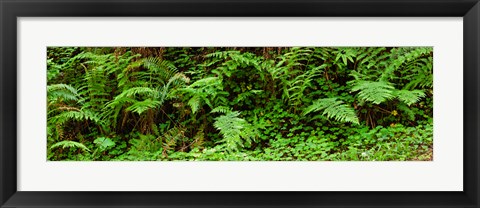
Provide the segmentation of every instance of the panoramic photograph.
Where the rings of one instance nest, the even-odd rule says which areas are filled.
[[[433,161],[433,47],[47,47],[46,63],[47,67],[47,136],[46,141],[47,161]]]

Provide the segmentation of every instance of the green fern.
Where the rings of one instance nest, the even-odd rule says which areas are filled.
[[[118,81],[117,88],[121,90],[121,93],[115,96],[110,101],[106,102],[103,108],[102,117],[107,120],[116,128],[119,118],[127,118],[129,111],[143,116],[146,112],[157,110],[163,107],[164,103],[173,98],[172,92],[177,88],[185,86],[190,80],[183,73],[179,73],[177,69],[171,62],[155,57],[148,57],[125,64],[122,69],[118,72],[117,81]],[[150,129],[153,125],[149,119],[149,124],[146,124],[146,129]]]
[[[392,49],[390,57],[384,62],[387,62],[385,69],[379,79],[384,81],[389,80],[395,79],[406,80],[416,80],[414,77],[418,75],[427,75],[422,82],[424,84],[430,83],[429,77],[433,77],[431,72],[433,65],[432,57],[428,57],[433,51],[433,47],[404,47],[400,48]],[[408,77],[398,77],[394,72],[400,70]]]
[[[94,123],[101,124],[101,119],[100,115],[94,112],[87,109],[73,109],[71,110],[62,112],[59,114],[55,116],[50,119],[52,123],[59,124],[63,124],[69,121],[75,120],[76,121],[93,121]]]
[[[133,97],[138,95],[148,97],[154,97],[157,92],[156,90],[148,87],[133,87],[123,91],[122,93],[115,97],[118,98],[129,97]]]
[[[159,82],[164,85],[165,85],[167,81],[178,73],[177,68],[171,63],[169,61],[163,60],[157,57],[147,57],[142,60],[143,62],[143,66],[148,69],[147,71],[143,71],[137,75],[139,78],[152,81],[155,82]]]
[[[236,111],[231,111],[233,112],[228,112],[224,115],[220,116],[215,119],[214,127],[219,130],[223,137],[224,138],[220,141],[225,146],[227,150],[233,151],[237,151],[240,147],[244,147],[245,144],[250,145],[253,140],[254,140],[258,134],[257,130],[245,120],[241,118],[239,118],[240,112]]]
[[[201,107],[201,97],[197,95],[194,96],[189,99],[188,104],[192,110],[192,113],[195,114]]]
[[[246,100],[252,96],[257,95],[255,94],[259,94],[264,91],[262,90],[248,90],[250,91],[246,91],[237,95],[237,98],[235,98],[234,103],[238,103],[242,101]]]
[[[79,88],[81,98],[79,101],[84,109],[88,109],[97,113],[102,113],[102,109],[105,104],[111,99],[111,93],[113,90],[113,80],[110,79],[110,75],[115,72],[119,70],[124,65],[120,65],[119,63],[113,54],[106,54],[106,55],[90,53],[82,53],[76,56],[80,58],[87,60],[80,64],[84,67],[85,73],[82,84],[80,82],[80,90]]]
[[[204,57],[209,58],[213,58],[208,66],[222,61],[222,63],[216,68],[211,71],[218,76],[222,76],[231,77],[233,73],[238,73],[237,69],[249,67],[254,68],[259,70],[260,68],[259,61],[262,59],[258,57],[251,53],[242,53],[238,51],[222,51],[220,52],[216,52],[208,54]]]
[[[366,68],[370,69],[372,67],[379,63],[378,62],[386,57],[387,56],[382,56],[382,53],[387,49],[383,47],[369,47],[367,48],[362,48],[358,49],[361,50],[356,58],[358,61],[359,59],[359,65],[363,65],[366,64]]]
[[[329,65],[325,64],[322,64],[318,66],[306,66],[305,63],[308,63],[310,59],[314,56],[313,52],[310,48],[294,47],[287,53],[278,57],[278,61],[276,63],[266,62],[260,65],[260,71],[264,73],[266,72],[271,80],[269,85],[275,86],[274,88],[281,89],[282,97],[283,100],[291,105],[299,105],[302,101],[303,96],[304,98],[304,93],[309,87],[313,86],[313,82],[316,78],[318,76],[322,74],[324,69]],[[276,89],[272,90],[272,97],[276,97]]]
[[[60,148],[64,149],[69,148],[77,148],[82,150],[86,152],[90,152],[90,151],[84,144],[77,142],[73,141],[69,141],[65,140],[66,141],[61,141],[54,144],[49,148],[51,149]]]
[[[163,103],[163,101],[159,101],[148,99],[145,100],[133,103],[132,105],[125,109],[128,111],[131,111],[136,113],[140,115],[147,111],[151,109],[155,109],[162,105]]]
[[[346,47],[339,47],[336,51],[335,49],[334,54],[336,54],[334,61],[337,62],[341,59],[343,64],[346,66],[348,61],[352,62],[352,63],[354,62],[354,58],[356,58],[358,53],[358,48]]]
[[[353,86],[350,91],[354,92],[359,91],[358,96],[362,101],[366,101],[371,102],[375,104],[379,104],[384,102],[387,100],[393,99],[396,96],[392,93],[395,89],[392,85],[391,83],[382,81],[374,82],[376,81],[367,81],[361,80],[363,81],[359,81],[353,82]],[[352,84],[352,82],[349,83]]]
[[[394,94],[399,100],[403,102],[409,106],[413,104],[418,102],[421,98],[425,97],[425,93],[423,91],[419,90],[414,90],[410,91],[406,90],[398,90],[394,91]]]
[[[54,102],[59,100],[60,98],[64,101],[77,101],[79,98],[78,90],[73,87],[73,86],[66,84],[53,84],[47,86],[47,98],[49,102]]]
[[[433,74],[430,72],[422,72],[417,74],[411,75],[411,81],[405,85],[404,89],[408,89],[411,90],[416,88],[431,89],[433,88]]]
[[[224,106],[219,106],[217,107],[213,109],[212,109],[211,113],[221,113],[225,114],[233,111],[232,110],[232,109],[228,107]]]
[[[354,85],[351,89],[352,92],[359,91],[358,96],[361,101],[367,102],[371,102],[375,104],[379,104],[392,99],[396,98],[401,101],[406,103],[409,106],[417,102],[422,98],[425,97],[425,93],[421,90],[397,90],[393,87],[391,83],[379,81],[378,82],[368,81],[356,81]]]
[[[231,56],[232,55],[239,55],[240,53],[240,51],[220,51],[216,52],[210,53],[204,56],[208,58],[225,59]]]
[[[222,79],[218,77],[208,77],[199,80],[186,87],[178,89],[174,94],[178,96],[182,95],[188,100],[187,102],[191,109],[194,114],[205,104],[212,108],[221,105],[227,101],[225,96],[229,94],[223,91]]]
[[[304,92],[310,87],[312,86],[316,76],[320,75],[322,72],[322,70],[328,65],[324,64],[323,65],[316,67],[296,76],[293,78],[288,79],[290,80],[284,80],[284,93],[282,97],[288,101],[292,105],[297,105],[301,103],[304,96]]]
[[[326,98],[324,99],[320,99],[316,101],[311,105],[305,108],[303,112],[303,116],[304,116],[310,113],[319,111],[323,111],[322,115],[326,116],[329,119],[334,119],[341,122],[348,122],[356,124],[359,124],[359,120],[355,112],[355,110],[348,105],[343,103],[344,102],[336,99],[338,98]]]
[[[239,51],[223,51],[219,52],[216,52],[208,54],[204,57],[210,58],[214,58],[222,60],[227,60],[222,65],[227,67],[227,68],[232,70],[239,66],[243,67],[248,66],[258,66],[258,60],[254,58],[254,54],[250,53],[242,53]]]

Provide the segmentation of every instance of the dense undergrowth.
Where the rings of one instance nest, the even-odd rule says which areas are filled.
[[[226,48],[213,47],[193,48],[126,48],[48,47],[47,52],[48,99],[47,160],[109,161],[182,160],[281,161],[309,160],[336,161],[433,160],[433,47],[336,47]]]

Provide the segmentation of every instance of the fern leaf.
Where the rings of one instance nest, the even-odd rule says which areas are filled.
[[[164,103],[161,101],[154,100],[148,99],[145,100],[136,102],[127,108],[126,109],[126,110],[134,112],[140,115],[141,114],[144,112],[148,111],[146,110],[154,109],[162,105]]]
[[[382,81],[375,82],[373,81],[366,81],[362,80],[360,81],[356,81],[354,86],[351,89],[352,92],[359,91],[358,96],[362,101],[367,101],[371,102],[375,104],[379,104],[395,97],[394,93],[393,95],[394,88],[391,83]]]
[[[398,90],[394,92],[394,93],[399,100],[403,102],[409,106],[417,102],[422,98],[425,97],[425,93],[421,90],[411,90],[413,91],[405,90]]]
[[[329,119],[334,119],[341,122],[348,122],[356,124],[359,124],[359,121],[354,109],[349,106],[336,98],[327,98],[321,99],[316,101],[311,105],[306,108],[303,112],[304,116],[310,113],[319,111],[323,111],[322,115],[326,116]]]
[[[232,111],[225,114],[216,118],[215,119],[214,127],[219,130],[223,137],[224,138],[220,142],[224,143],[228,150],[235,151],[239,149],[239,147],[244,147],[245,142],[247,144],[251,143],[251,140],[255,138],[256,134],[254,127],[249,124],[245,119],[239,118],[240,112],[236,111]]]
[[[53,123],[63,124],[68,121],[72,120],[81,121],[89,120],[94,122],[96,123],[100,123],[101,121],[100,116],[93,112],[85,109],[81,109],[80,111],[75,110],[69,111],[65,111],[50,119],[55,122]]]
[[[198,96],[193,96],[188,102],[188,104],[191,108],[192,109],[192,113],[195,114],[197,112],[201,105],[201,98]]]
[[[69,100],[76,101],[79,99],[79,95],[77,89],[76,89],[70,85],[66,84],[54,84],[52,85],[48,85],[47,88],[47,96],[49,101],[53,101],[58,99],[61,98],[64,100]]]
[[[61,141],[54,144],[49,148],[52,149],[57,148],[59,147],[64,149],[69,148],[78,148],[84,151],[89,152],[91,151],[83,144],[78,142],[72,141]]]
[[[218,77],[208,77],[199,80],[193,83],[188,87],[193,88],[204,88],[208,86],[213,86],[221,84],[221,79]]]
[[[253,96],[253,95],[261,93],[264,90],[252,90],[248,91],[238,94],[237,98],[235,98],[235,102],[237,103],[242,101],[245,100],[251,96]]]
[[[153,97],[156,95],[157,91],[154,89],[147,87],[135,87],[125,90],[114,99],[118,99],[126,97],[130,97],[138,95],[143,95],[149,97]]]
[[[221,105],[223,104],[218,101],[223,99],[221,96],[226,95],[223,91],[222,80],[218,77],[208,77],[199,80],[195,82],[184,88],[178,89],[171,93],[174,95],[178,93],[184,94],[188,100],[188,104],[192,109],[193,113],[197,112],[202,106],[203,104],[207,104],[208,106],[212,108],[215,106]]]
[[[148,57],[143,59],[143,63],[144,67],[148,69],[151,73],[147,73],[145,74],[148,78],[146,79],[150,79],[152,76],[156,76],[160,77],[160,80],[163,84],[177,73],[177,69],[176,68],[173,64],[166,60],[163,60],[157,57]]]
[[[224,106],[219,106],[217,107],[213,109],[212,109],[211,113],[222,113],[226,114],[227,113],[232,112],[232,109],[228,107]]]

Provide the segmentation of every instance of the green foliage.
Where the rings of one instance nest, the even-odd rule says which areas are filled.
[[[219,141],[224,144],[227,150],[231,150],[236,151],[240,149],[241,147],[245,147],[245,145],[250,146],[252,142],[256,137],[256,129],[244,119],[237,117],[241,114],[237,110],[232,112],[227,112],[223,115],[216,118],[215,119],[214,127],[218,129],[222,135],[224,140]]]
[[[178,93],[183,95],[188,100],[188,104],[191,108],[194,115],[199,109],[203,107],[204,104],[207,104],[210,108],[214,108],[218,103],[226,102],[226,100],[223,96],[227,94],[227,93],[223,91],[222,79],[215,77],[208,77],[199,80],[184,88],[179,89]]]
[[[375,104],[379,104],[384,102],[393,98],[393,92],[394,88],[391,83],[380,81],[376,82],[368,81],[357,81],[350,90],[353,92],[359,91],[358,96],[361,100],[367,102],[371,102]]]
[[[77,110],[76,109],[69,111],[65,111],[51,118],[51,120],[55,123],[59,124],[63,124],[70,120],[83,121],[92,121],[96,123],[98,123],[101,121],[99,116],[97,115],[93,112],[86,110]]]
[[[145,47],[135,48],[47,47],[47,160],[108,161],[150,161],[165,160],[204,161],[315,161],[358,160],[366,161],[415,160],[433,160],[433,47],[211,47],[183,48],[179,47],[153,48]]]
[[[336,98],[328,98],[324,99],[320,99],[316,101],[311,105],[304,109],[303,116],[304,116],[312,112],[323,111],[322,115],[326,115],[329,119],[333,118],[338,121],[343,122],[348,122],[356,124],[359,124],[359,121],[353,108],[352,108]]]
[[[401,101],[405,103],[409,106],[416,103],[421,100],[421,98],[425,97],[425,93],[423,91],[419,90],[407,91],[409,90],[398,90],[394,92],[395,96]]]
[[[47,98],[50,103],[56,102],[60,100],[61,101],[76,101],[79,99],[79,95],[76,89],[73,87],[67,84],[55,84],[47,86]]]
[[[65,140],[66,141],[61,141],[56,143],[51,146],[50,145],[50,149],[61,148],[65,149],[66,148],[77,148],[87,152],[91,152],[90,151],[86,146],[81,143],[78,142]]]
[[[115,141],[114,143],[111,139],[103,137],[100,137],[96,139],[92,142],[95,143],[97,145],[100,150],[107,150],[107,149],[112,147],[115,146]]]

